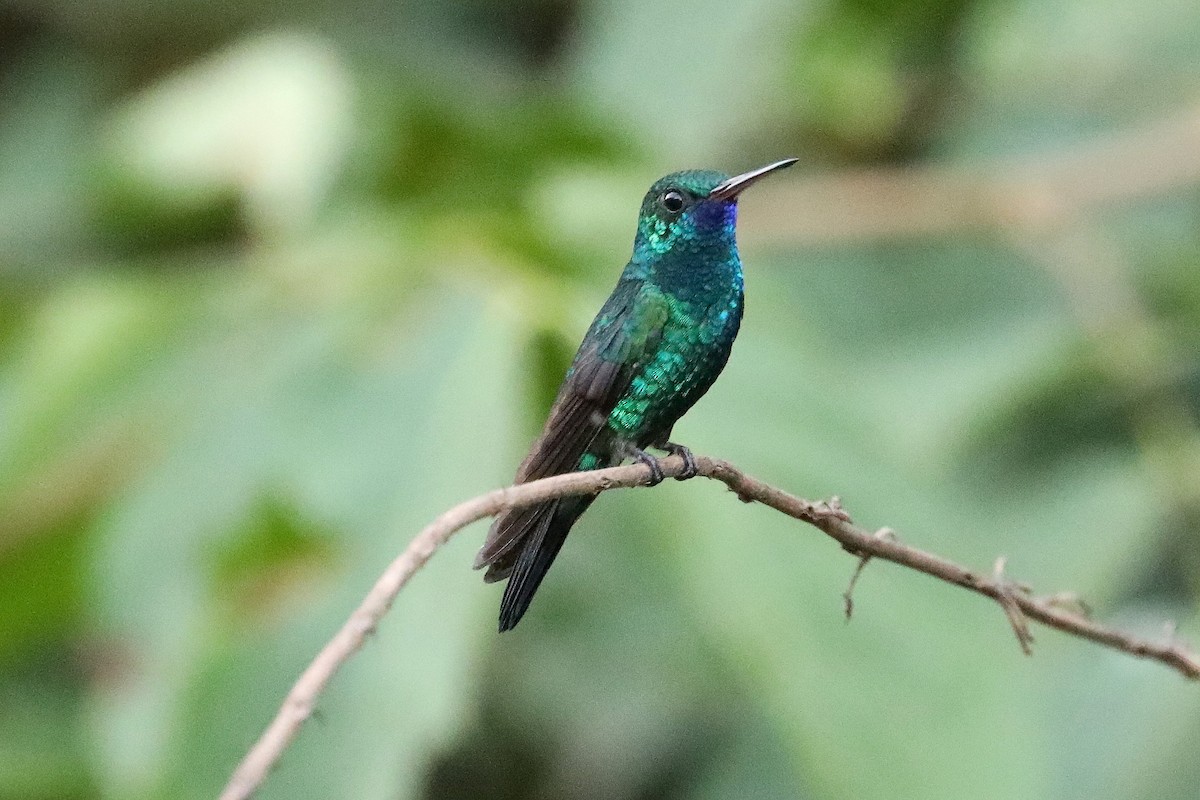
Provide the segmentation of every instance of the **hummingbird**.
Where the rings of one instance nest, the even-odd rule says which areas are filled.
[[[650,486],[664,480],[658,461],[646,448],[681,456],[685,465],[679,481],[696,476],[696,462],[689,449],[670,440],[673,425],[710,388],[726,364],[743,315],[743,273],[735,236],[738,195],[763,177],[797,162],[791,157],[736,176],[710,170],[677,171],[653,183],[641,205],[632,255],[613,291],[592,322],[568,370],[541,433],[515,475],[518,484],[563,473],[604,468],[632,459],[650,467]],[[500,604],[499,632],[510,630],[519,622],[575,522],[594,500],[593,496],[566,497],[502,513],[493,523],[473,568],[487,567],[485,582],[508,581]]]

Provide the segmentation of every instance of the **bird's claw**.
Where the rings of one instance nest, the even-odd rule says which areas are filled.
[[[650,471],[650,476],[647,486],[651,487],[656,486],[664,480],[663,472],[657,458],[641,449],[633,449],[630,453],[636,461],[649,467]]]
[[[699,472],[695,457],[689,448],[681,444],[670,442],[666,442],[661,448],[670,455],[677,455],[681,457],[684,463],[684,469],[675,478],[680,481],[688,480],[696,476]]]

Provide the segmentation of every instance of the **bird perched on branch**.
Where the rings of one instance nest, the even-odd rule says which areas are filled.
[[[644,449],[650,447],[683,457],[686,467],[679,480],[695,476],[695,462],[688,448],[670,441],[672,426],[712,385],[728,360],[743,314],[743,273],[734,235],[738,194],[764,176],[795,163],[798,159],[786,159],[735,177],[713,171],[684,171],[665,176],[652,186],[642,202],[632,256],[613,291],[590,326],[567,373],[542,432],[516,473],[516,484],[559,474],[609,467],[631,458],[650,466],[652,486],[664,479],[656,458]],[[595,498],[565,497],[501,514],[494,522],[473,566],[487,569],[485,581],[508,580],[500,606],[499,631],[516,626],[575,522]]]

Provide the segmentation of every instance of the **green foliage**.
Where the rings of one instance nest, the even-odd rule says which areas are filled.
[[[217,4],[125,0],[96,4],[26,3],[0,10],[0,740],[0,798],[212,798],[298,674],[412,534],[449,505],[507,482],[539,425],[575,345],[629,252],[637,201],[653,177],[686,166],[737,169],[795,153],[814,171],[851,163],[1048,153],[1194,102],[1200,16],[1189,3],[879,2],[695,4],[528,2],[514,10],[483,0],[452,9],[428,0],[385,11],[377,4]],[[580,523],[520,628],[494,634],[498,590],[467,569],[483,526],[464,531],[414,579],[369,644],[339,675],[261,795],[267,798],[1056,798],[1192,798],[1200,778],[1200,696],[1173,672],[1038,628],[1035,658],[1023,658],[995,606],[883,563],[867,567],[847,625],[840,596],[855,562],[817,533],[703,483],[674,484],[602,496]],[[1154,637],[1168,618],[1198,638],[1200,486],[1194,458],[1200,403],[1200,197],[1193,189],[1094,218],[1122,260],[1145,326],[1090,334],[1052,273],[1007,242],[974,235],[817,248],[745,238],[747,319],[726,374],[675,431],[680,440],[808,497],[839,494],[861,524],[893,526],[905,541],[982,569],[1005,553],[1013,574],[1046,591],[1077,589],[1102,618]],[[769,211],[747,193],[743,218]]]

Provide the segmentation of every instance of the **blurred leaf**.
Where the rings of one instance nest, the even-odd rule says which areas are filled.
[[[1044,2],[1036,1],[983,4],[963,32],[964,80],[975,103],[962,109],[954,143],[959,151],[993,153],[1032,148],[1039,151],[1080,141],[1085,135],[1130,122],[1164,116],[1193,101],[1195,57],[1200,41],[1200,20],[1187,0],[1173,0],[1150,8],[1133,0],[1106,0],[1102,3]]]
[[[0,412],[6,423],[0,430],[0,486],[18,484],[22,474],[45,469],[57,454],[81,452],[81,439],[91,444],[110,438],[104,423],[121,426],[131,393],[158,364],[157,358],[171,346],[173,333],[191,308],[175,288],[101,278],[65,284],[30,315],[21,346],[0,376]]]
[[[956,85],[956,46],[964,22],[976,8],[988,3],[966,0],[930,0],[901,4],[875,0],[842,0],[825,5],[803,24],[786,60],[786,81],[793,99],[792,114],[819,142],[834,146],[834,151],[860,159],[905,158],[920,154],[936,135]]]
[[[82,242],[85,229],[82,218],[85,198],[79,187],[88,152],[87,135],[91,114],[96,113],[103,76],[103,66],[57,46],[19,50],[10,70],[0,74],[0,157],[0,277],[38,283],[65,271],[61,259]]]
[[[92,783],[86,760],[85,744],[77,735],[76,721],[80,699],[78,695],[78,678],[62,661],[63,653],[46,651],[27,661],[24,670],[8,671],[0,685],[0,796],[6,800],[81,800],[100,796]]]
[[[136,197],[136,184],[145,185],[147,216],[155,207],[166,206],[163,220],[150,220],[160,227],[167,227],[172,215],[183,216],[186,209],[201,217],[217,213],[232,193],[240,199],[249,226],[257,233],[276,234],[282,230],[298,230],[311,221],[350,143],[352,80],[330,45],[316,37],[279,33],[251,39],[171,77],[136,98],[117,114],[111,125],[114,167],[126,176],[115,184],[123,190],[109,204]]]
[[[283,501],[276,494],[267,494],[248,515],[246,529],[221,546],[211,555],[215,600],[229,607],[231,618],[242,624],[279,611],[296,600],[294,593],[310,574],[323,572],[335,557],[328,532],[314,528],[294,504]]]
[[[38,531],[38,536],[0,550],[0,664],[19,662],[29,653],[56,644],[79,628],[84,589],[81,584],[83,540],[75,530],[61,530]]]
[[[460,302],[426,310],[421,325],[382,348],[370,340],[394,328],[395,321],[378,320],[384,327],[364,340],[361,329],[344,328],[336,317],[289,320],[268,314],[242,318],[235,329],[180,354],[190,366],[176,373],[208,388],[184,395],[197,405],[173,433],[172,454],[132,488],[108,517],[95,596],[109,635],[129,650],[135,666],[97,704],[97,731],[104,745],[105,783],[121,796],[210,796],[237,758],[243,742],[266,723],[298,669],[339,624],[401,544],[444,506],[487,485],[491,460],[473,457],[459,473],[421,468],[442,453],[468,453],[496,428],[495,399],[506,395],[499,385],[514,354],[495,311],[482,313],[478,302]],[[322,704],[323,726],[310,729],[268,787],[267,794],[293,798],[301,790],[324,796],[394,796],[397,786],[413,785],[428,747],[451,732],[461,705],[472,628],[455,621],[470,611],[469,595],[440,592],[468,560],[463,546],[454,546],[410,587],[373,646],[350,668]],[[280,546],[245,538],[246,525],[261,513],[264,488],[279,487],[302,501],[278,536],[316,524],[335,537],[300,595],[292,594],[289,613],[266,631],[229,630],[214,613],[205,584],[214,546],[262,560]],[[345,747],[329,747],[328,735],[337,729]],[[423,642],[420,659],[412,659],[412,641]],[[229,738],[230,726],[245,733]]]
[[[795,9],[777,0],[759,0],[732,5],[711,0],[700,3],[640,3],[633,0],[612,0],[585,6],[582,31],[568,60],[568,75],[579,93],[592,100],[604,113],[631,125],[655,153],[663,153],[675,169],[709,158],[771,116],[770,111],[780,98],[768,79],[773,58],[778,58],[786,43],[786,29],[778,23]]]
[[[1015,386],[991,410],[996,416],[981,421],[975,435],[967,441],[965,457],[975,461],[986,479],[1017,473],[1037,481],[1037,465],[1042,464],[1050,467],[1104,449],[1115,451],[1136,447],[1129,412],[1142,398],[1124,398],[1109,376],[1102,374],[1084,347],[1074,346],[1045,364],[1043,374],[1031,377],[1026,386]]]

